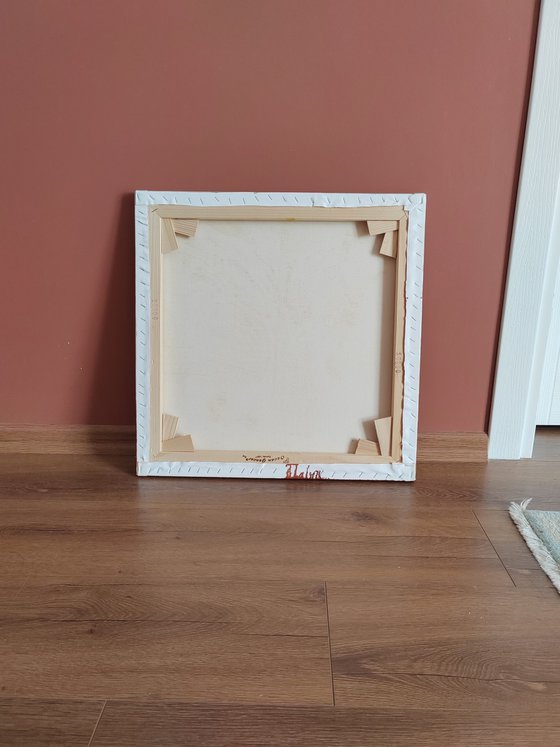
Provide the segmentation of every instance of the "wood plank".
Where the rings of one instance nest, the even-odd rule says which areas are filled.
[[[89,747],[90,741],[105,701],[83,700],[32,700],[20,698],[1,698],[0,703],[0,744],[6,747],[77,747]]]
[[[504,510],[512,498],[526,497],[531,485],[540,505],[558,506],[557,484],[560,479],[560,464],[549,463],[550,474],[543,475],[541,468],[529,461],[523,463],[457,464],[437,463],[418,465],[416,483],[346,483],[318,481],[297,481],[275,480],[266,483],[266,490],[255,480],[168,479],[164,480],[138,479],[135,474],[135,464],[132,456],[50,455],[0,454],[0,502],[24,498],[41,502],[49,494],[56,494],[57,500],[75,503],[79,500],[93,499],[108,505],[117,500],[140,506],[149,498],[156,500],[163,494],[168,499],[174,496],[190,506],[269,506],[348,507],[362,509],[399,506],[408,511],[414,507],[439,508],[454,509],[471,508],[476,505]]]
[[[170,454],[180,452],[182,453],[182,458],[186,459],[185,453],[188,453],[190,459],[194,459],[194,447],[192,437],[188,435],[175,436],[175,437],[163,440],[162,445],[162,454],[159,456],[167,458]]]
[[[335,689],[337,706],[350,709],[368,707],[398,709],[405,702],[413,717],[423,711],[445,713],[451,711],[474,713],[523,712],[540,712],[545,720],[548,713],[558,712],[560,708],[560,683],[520,679],[489,679],[444,675],[393,673],[373,673],[360,677],[354,673],[335,675]],[[442,641],[442,646],[446,646],[446,641]]]
[[[524,568],[508,567],[507,570],[515,585],[520,588],[525,589],[531,589],[548,590],[558,599],[558,593],[547,575],[543,572],[541,568]]]
[[[435,537],[372,537],[360,542],[317,541],[313,542],[265,534],[229,535],[218,533],[181,530],[174,532],[140,532],[116,530],[112,532],[12,532],[5,530],[0,547],[0,585],[15,586],[25,577],[27,585],[49,584],[180,583],[187,578],[208,579],[349,580],[360,578],[373,580],[382,585],[417,583],[460,585],[500,586],[513,583],[486,539]]]
[[[532,569],[540,567],[510,517],[508,512],[477,508],[474,513],[499,556],[507,567]]]
[[[537,428],[534,445],[532,459],[540,461],[547,461],[560,462],[560,427],[548,426]]]
[[[540,567],[537,561],[531,552],[511,519],[508,512],[486,509],[476,509],[475,514],[480,523],[507,570],[515,585],[521,588],[554,589],[548,577]],[[535,508],[539,507],[539,503],[535,503]]]
[[[270,635],[229,632],[227,624],[202,622],[138,621],[52,622],[19,620],[2,623],[0,646],[2,688],[5,696],[80,698],[158,698],[208,702],[253,703],[332,704],[332,689],[328,636]]]
[[[442,711],[417,712],[402,703],[396,709],[376,708],[270,707],[236,707],[153,702],[108,702],[91,747],[148,747],[192,744],[207,747],[245,746],[252,745],[282,747],[458,747],[537,747],[557,744],[560,740],[560,711],[551,708],[546,712],[527,709]]]
[[[161,253],[168,253],[178,249],[178,245],[172,221],[169,219],[162,219],[161,224]]]
[[[479,463],[440,463],[418,464],[416,483],[341,483],[317,481],[268,481],[265,489],[255,481],[232,480],[136,479],[132,456],[85,455],[68,457],[63,455],[0,454],[0,500],[23,497],[40,500],[53,490],[59,499],[73,501],[90,496],[101,502],[118,499],[131,501],[160,496],[165,481],[165,496],[176,495],[193,506],[222,505],[234,506],[245,505],[325,506],[380,507],[398,505],[407,509],[417,506],[455,508],[478,505],[487,508],[505,509],[511,500],[521,500],[532,494],[540,507],[559,508],[558,487],[560,480],[560,463],[552,462],[541,463],[530,460]],[[99,491],[99,480],[103,485],[103,490]]]
[[[378,445],[376,442],[364,439],[359,439],[354,453],[357,455],[370,456],[380,456],[380,450]]]
[[[0,621],[13,622],[18,620],[57,621],[183,622],[213,626],[229,633],[256,635],[326,636],[327,630],[324,584],[297,583],[282,581],[226,581],[220,580],[188,581],[182,583],[172,584],[48,585],[26,586],[16,595],[12,588],[0,587]]]
[[[286,463],[362,463],[389,463],[395,460],[391,457],[382,453],[378,455],[371,453],[366,454],[362,447],[353,454],[336,454],[320,452],[291,452],[227,451],[196,451],[197,461],[235,462],[248,461],[271,461],[280,460]],[[418,461],[423,462],[443,461],[448,462],[487,462],[487,449],[488,437],[485,433],[462,434],[420,434],[418,441]],[[156,461],[184,460],[179,451],[157,455]],[[381,419],[390,422],[392,427],[392,418]],[[358,460],[357,455],[364,457]],[[385,429],[382,436],[385,438]]]
[[[400,206],[367,207],[361,208],[287,207],[240,206],[208,207],[172,205],[150,206],[150,214],[157,213],[161,218],[215,220],[225,220],[276,221],[280,220],[319,221],[357,221],[380,220],[400,220],[407,212]]]
[[[183,236],[190,237],[195,235],[198,225],[198,220],[189,220],[175,219],[172,220],[173,228],[175,233]]]
[[[311,542],[326,541],[362,542],[371,538],[428,537],[432,538],[481,539],[489,546],[484,532],[470,508],[459,508],[447,511],[431,508],[390,506],[386,507],[368,506],[366,501],[355,507],[323,506],[320,511],[314,506],[236,505],[229,511],[209,500],[205,505],[193,506],[181,496],[161,492],[153,496],[144,496],[140,502],[117,498],[111,501],[76,496],[76,500],[66,500],[54,495],[37,499],[20,497],[2,500],[1,507],[2,527],[24,533],[32,530],[108,532],[133,530],[147,532],[184,530],[252,538],[256,535]]]
[[[559,508],[558,485],[560,481],[560,463],[550,462],[542,463],[525,460],[517,462],[463,463],[424,463],[418,465],[416,483],[390,483],[270,480],[263,485],[254,480],[230,480],[169,478],[165,480],[139,479],[135,476],[135,464],[132,456],[104,455],[62,455],[0,454],[0,501],[20,498],[41,501],[50,493],[55,493],[58,500],[70,502],[90,498],[109,505],[118,499],[141,506],[148,498],[175,497],[192,506],[271,506],[348,507],[363,509],[398,506],[407,511],[416,507],[453,509],[480,507],[504,510],[511,500],[519,500],[531,495],[538,499],[538,507]]]
[[[387,418],[378,419],[374,421],[377,436],[380,450],[382,456],[389,456],[391,448],[392,417],[385,417]]]
[[[162,439],[163,441],[171,439],[175,436],[177,430],[178,422],[178,417],[163,413],[162,418]]]
[[[368,220],[367,223],[368,233],[373,236],[381,235],[390,232],[398,230],[398,220]]]
[[[396,258],[398,251],[398,235],[396,231],[390,231],[385,233],[379,250],[382,255],[392,258]]]
[[[392,419],[391,445],[390,452],[392,457],[397,461],[401,461],[403,432],[402,424],[404,389],[404,345],[405,323],[405,301],[407,249],[407,217],[402,217],[399,222],[395,277],[394,325],[393,342],[392,391],[392,405],[391,409]]]
[[[468,500],[473,504],[478,501],[480,508],[495,508],[505,510],[512,500],[520,501],[531,495],[539,501],[539,506],[560,507],[557,485],[560,481],[560,463],[542,463],[529,460],[517,461],[491,461],[487,464],[475,463],[453,463],[452,468],[447,462],[420,463],[417,468],[417,483],[430,487],[430,493],[435,496],[441,494],[447,489],[450,495],[460,500]],[[425,500],[430,501],[430,497],[426,495]]]
[[[180,450],[171,450],[174,443],[187,446],[192,442],[187,441],[182,442],[177,439],[172,439],[171,441],[164,443],[164,450],[155,457],[155,461],[186,461],[236,463],[246,463],[250,462],[263,463],[275,463],[294,466],[306,464],[344,464],[348,463],[359,464],[387,464],[393,461],[391,457],[377,455],[370,453],[344,453],[269,451],[207,450],[192,450],[186,455]]]
[[[336,703],[347,706],[379,703],[379,696],[386,704],[391,692],[396,708],[403,700],[393,682],[382,695],[383,685],[378,674],[403,674],[433,677],[437,680],[409,680],[408,689],[416,688],[425,708],[437,707],[442,681],[436,678],[467,679],[484,682],[482,694],[488,689],[487,682],[516,680],[526,684],[518,693],[520,703],[531,688],[545,690],[540,683],[560,683],[560,631],[554,621],[558,619],[558,600],[545,593],[510,588],[488,593],[448,590],[418,591],[411,588],[408,593],[387,591],[380,595],[374,585],[366,583],[342,583],[328,582],[327,591]],[[456,693],[450,692],[447,707],[460,707],[464,687],[458,687]],[[560,694],[560,686],[553,689],[557,699]]]

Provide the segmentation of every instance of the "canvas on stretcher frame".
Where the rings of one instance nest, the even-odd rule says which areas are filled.
[[[145,192],[136,192],[137,473],[143,476],[174,476],[370,480],[413,480],[415,476],[419,376],[425,205],[425,195],[350,194]],[[340,302],[342,285],[362,291],[361,320],[367,300],[368,264],[352,266],[353,256],[363,263],[365,245],[389,269],[393,291],[390,353],[375,363],[390,374],[390,394],[375,405],[368,400],[363,423],[370,422],[369,432],[345,433],[349,448],[323,449],[292,447],[289,433],[301,447],[306,437],[305,411],[318,422],[307,438],[319,437],[337,422],[337,416],[328,417],[347,393],[359,390],[359,362],[333,360],[358,328]],[[301,335],[313,324],[313,340],[321,340],[338,330],[329,359],[338,373],[329,381],[341,384],[318,410],[310,404],[331,367],[323,365],[324,377],[314,372],[306,386],[298,387],[299,376],[306,378],[297,358],[286,371],[296,371],[289,398],[259,396],[260,380],[287,357],[278,353],[279,311],[293,303],[291,324],[303,308]],[[228,355],[237,355],[236,350],[248,351],[253,371],[263,350],[263,372],[246,384],[241,358],[227,373]],[[291,430],[281,417],[293,417],[286,405],[295,395],[303,398],[297,410],[300,426]],[[330,251],[335,262],[329,274],[312,272]],[[304,271],[311,266],[313,279],[297,294],[298,274]],[[254,323],[269,314],[270,335],[255,333]],[[360,361],[362,348],[372,357],[364,332],[353,349]],[[332,283],[332,294],[324,297],[316,283]],[[290,286],[278,268],[286,263],[292,271]],[[276,436],[268,439],[267,417]],[[261,443],[251,444],[252,426]],[[289,289],[292,300],[277,304]],[[275,437],[281,439],[278,448],[269,448]],[[387,408],[382,412],[370,412],[375,406]],[[328,349],[318,343],[319,356]],[[351,265],[345,274],[341,263]],[[333,436],[327,444],[340,442]],[[338,422],[346,422],[339,412]]]

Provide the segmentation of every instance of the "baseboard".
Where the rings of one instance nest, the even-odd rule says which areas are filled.
[[[0,425],[0,453],[57,454],[80,454],[85,455],[108,454],[133,455],[135,450],[135,426],[55,425]]]
[[[0,429],[0,453],[59,454],[78,454],[87,455],[104,454],[133,455],[135,450],[135,430],[133,426],[49,425],[2,425]],[[420,434],[418,440],[418,462],[487,462],[488,436],[484,433],[472,433],[428,433]]]
[[[446,432],[444,433],[421,433],[418,437],[418,450],[417,459],[418,463],[433,462],[488,462],[488,437],[486,433],[480,432],[468,432],[464,433]]]

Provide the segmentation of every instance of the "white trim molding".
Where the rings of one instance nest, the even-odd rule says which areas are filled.
[[[489,435],[489,459],[515,459],[531,457],[535,432],[539,390],[552,307],[552,300],[560,252],[559,212],[560,154],[560,0],[542,0],[541,11],[527,127],[506,288]]]

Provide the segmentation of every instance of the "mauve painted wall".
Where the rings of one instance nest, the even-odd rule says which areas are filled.
[[[2,222],[0,422],[129,424],[134,420],[133,189],[376,192],[428,192],[421,406],[422,431],[482,431],[486,426],[514,197],[516,188],[538,12],[538,0],[5,0],[0,4],[2,117],[1,211]]]

